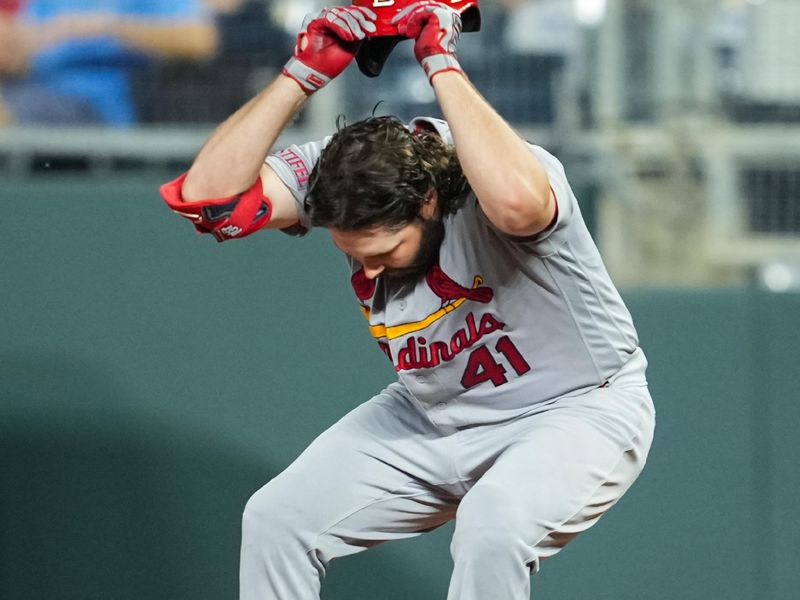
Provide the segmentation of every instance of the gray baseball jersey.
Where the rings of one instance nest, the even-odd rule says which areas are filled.
[[[541,408],[544,404],[601,386],[633,356],[639,341],[630,315],[608,275],[559,161],[540,146],[528,145],[548,173],[558,208],[556,221],[545,231],[529,238],[515,238],[498,230],[487,218],[474,194],[470,193],[462,209],[444,218],[445,233],[438,264],[414,286],[382,277],[372,281],[365,278],[360,264],[350,258],[352,283],[371,332],[396,369],[399,377],[393,388],[410,393],[435,425],[458,427],[504,421]],[[267,162],[294,194],[301,218],[297,233],[308,229],[309,223],[303,206],[311,170],[329,139],[291,147],[268,157]],[[433,125],[446,142],[453,143],[446,122],[422,117],[411,122],[423,120]]]
[[[415,536],[455,518],[451,550],[454,565],[447,600],[529,599],[531,572],[593,524],[618,501],[643,469],[653,435],[654,411],[644,375],[646,363],[628,312],[606,273],[558,160],[537,146],[530,149],[546,167],[558,204],[558,218],[544,233],[517,240],[495,229],[471,193],[462,209],[444,219],[445,232],[438,263],[416,283],[385,278],[367,279],[361,265],[350,258],[351,282],[371,332],[398,372],[398,380],[350,412],[320,435],[290,466],[250,497],[243,515],[240,599],[319,600],[322,581],[332,560],[365,550],[380,542]],[[288,148],[267,160],[296,198],[302,220],[292,233],[307,231],[309,224],[303,205],[312,168],[328,140]],[[452,142],[445,122],[429,120],[447,142]]]

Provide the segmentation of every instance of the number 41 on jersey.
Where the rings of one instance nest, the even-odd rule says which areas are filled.
[[[464,388],[468,389],[486,381],[491,381],[496,388],[508,382],[506,375],[507,371],[505,366],[496,360],[495,355],[487,345],[481,345],[470,353],[466,367],[461,379],[461,383]],[[499,339],[494,348],[496,355],[502,355],[509,364],[519,377],[532,369],[512,341],[507,335]]]

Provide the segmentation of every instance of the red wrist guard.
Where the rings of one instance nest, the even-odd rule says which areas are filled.
[[[224,198],[186,202],[182,196],[182,186],[187,175],[185,173],[176,179],[160,187],[160,191],[163,198],[173,211],[192,222],[199,233],[210,233],[220,242],[230,239],[245,237],[266,226],[272,215],[272,203],[263,193],[262,182],[260,176],[250,188],[239,194]]]

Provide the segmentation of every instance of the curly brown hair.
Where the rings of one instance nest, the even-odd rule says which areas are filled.
[[[418,219],[422,203],[431,189],[437,190],[441,215],[453,213],[461,206],[469,188],[453,146],[444,143],[437,133],[426,130],[411,132],[404,123],[394,116],[370,117],[340,129],[324,149],[312,172],[305,206],[313,225],[351,231],[378,225],[391,228],[402,227]]]

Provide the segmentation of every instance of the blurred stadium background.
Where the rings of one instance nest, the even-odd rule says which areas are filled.
[[[324,232],[301,242],[268,235],[221,247],[193,234],[161,204],[156,186],[184,170],[212,128],[274,77],[288,56],[304,14],[320,7],[316,0],[198,0],[194,21],[213,27],[213,42],[202,51],[114,61],[129,82],[134,121],[116,122],[65,112],[61,97],[42,95],[23,68],[7,60],[16,44],[10,25],[39,1],[1,0],[0,10],[0,169],[0,277],[0,599],[236,598],[239,515],[249,495],[290,461],[323,428],[391,379],[390,368],[372,346]],[[482,0],[483,30],[463,36],[459,55],[474,84],[526,138],[552,150],[564,163],[597,243],[639,326],[660,421],[650,464],[631,494],[593,530],[544,567],[533,586],[538,597],[584,599],[781,599],[795,597],[800,583],[800,527],[794,513],[800,488],[797,384],[800,316],[800,0]],[[371,114],[438,115],[432,94],[406,43],[398,46],[380,79],[368,80],[353,67],[312,100],[278,145],[319,138],[333,130],[339,114],[351,121]],[[424,539],[382,547],[334,566],[323,598],[444,598],[450,568],[446,528]],[[74,27],[90,29],[78,15]]]

